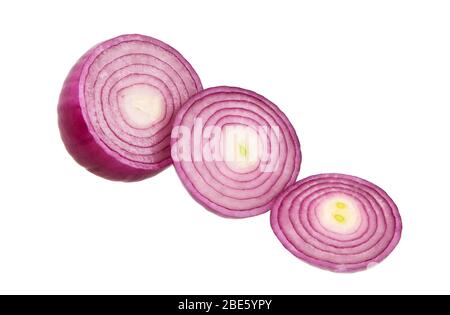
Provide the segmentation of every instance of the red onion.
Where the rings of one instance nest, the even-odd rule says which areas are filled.
[[[225,217],[240,218],[254,216],[267,211],[271,208],[274,198],[287,186],[294,183],[298,175],[301,162],[300,145],[295,131],[287,118],[276,105],[265,98],[251,91],[230,87],[216,87],[203,91],[189,99],[176,116],[172,136],[172,157],[176,171],[190,194],[208,210]]]
[[[93,173],[111,180],[132,181],[141,180],[156,174],[171,164],[170,149],[170,135],[174,116],[182,104],[190,97],[202,89],[201,81],[192,67],[175,49],[160,41],[150,37],[139,35],[124,35],[99,44],[87,52],[76,64],[70,72],[63,86],[58,107],[59,124],[61,135],[67,149],[77,162]]]
[[[271,225],[276,235],[284,246],[297,257],[315,266],[337,272],[352,272],[364,270],[380,262],[390,254],[399,242],[401,236],[402,226],[401,218],[396,206],[389,196],[380,188],[365,180],[352,176],[337,174],[324,174],[310,177],[302,180],[291,186],[278,196],[271,212]]]

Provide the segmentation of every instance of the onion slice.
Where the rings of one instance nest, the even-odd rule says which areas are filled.
[[[170,149],[170,135],[174,116],[185,101],[191,96],[202,90],[200,79],[192,67],[175,49],[160,41],[150,37],[139,35],[123,35],[99,44],[87,52],[75,65],[70,72],[64,84],[60,97],[58,108],[59,127],[62,139],[67,149],[77,162],[96,175],[112,180],[129,181],[141,180],[156,174],[171,164]]]
[[[300,144],[294,129],[288,119],[278,107],[262,96],[250,91],[233,87],[215,87],[203,91],[189,99],[176,116],[172,136],[172,157],[176,171],[191,196],[207,209],[221,216],[235,218],[241,218],[253,216],[266,212],[270,209],[276,196],[286,187],[294,183],[300,170],[301,158]]]
[[[271,212],[271,222],[272,228],[279,240],[291,253],[308,263],[318,267],[336,272],[354,272],[364,270],[379,263],[391,253],[400,240],[402,228],[401,217],[395,204],[392,200],[382,189],[367,181],[353,176],[338,174],[323,174],[306,178],[294,184],[278,196]]]

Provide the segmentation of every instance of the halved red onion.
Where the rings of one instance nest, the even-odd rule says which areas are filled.
[[[285,190],[276,200],[271,213],[271,224],[274,232],[284,246],[293,254],[306,262],[321,268],[337,272],[354,272],[364,270],[379,263],[391,253],[400,240],[402,228],[401,217],[395,204],[392,200],[382,189],[367,181],[353,176],[338,174],[324,174],[309,177],[298,182]]]
[[[176,116],[172,136],[172,157],[176,171],[190,194],[208,210],[225,217],[240,218],[253,216],[269,211],[276,196],[289,185],[295,182],[300,169],[301,159],[300,143],[290,122],[278,107],[262,96],[244,89],[231,87],[215,87],[203,91],[189,99]]]
[[[170,149],[170,135],[174,116],[183,103],[191,96],[203,89],[199,78],[192,67],[175,49],[160,41],[150,37],[139,35],[124,35],[99,44],[87,52],[76,64],[70,72],[64,84],[60,97],[58,108],[59,125],[62,138],[67,149],[77,162],[93,173],[111,180],[132,181],[141,180],[156,174],[171,164]]]

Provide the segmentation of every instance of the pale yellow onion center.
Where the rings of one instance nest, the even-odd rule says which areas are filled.
[[[222,130],[222,140],[221,145],[223,158],[228,166],[232,169],[238,172],[244,172],[254,167],[259,161],[261,142],[257,131],[250,127],[243,125],[233,125],[227,126]]]
[[[319,205],[319,210],[318,215],[321,225],[326,229],[333,232],[341,234],[350,234],[356,232],[361,223],[361,214],[356,203],[350,197],[342,196],[336,196],[326,200]]]
[[[119,92],[118,99],[119,107],[126,121],[132,126],[136,128],[147,128],[161,119],[164,113],[164,107],[165,105],[163,95],[155,88],[148,85],[138,84],[124,89]]]

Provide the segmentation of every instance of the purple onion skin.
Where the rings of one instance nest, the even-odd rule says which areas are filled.
[[[146,169],[128,165],[120,161],[109,152],[95,138],[89,129],[83,114],[80,102],[80,82],[85,64],[98,47],[106,43],[116,39],[112,39],[95,46],[82,56],[73,67],[69,73],[65,81],[61,92],[57,109],[58,115],[58,123],[61,137],[68,152],[75,160],[78,163],[92,173],[109,180],[116,181],[131,182],[140,181],[156,175],[170,166],[172,162],[170,158],[161,162],[152,169]],[[118,37],[134,37],[142,35],[123,35]],[[195,78],[201,90],[201,83],[198,77]],[[163,43],[153,39],[153,40],[163,44]]]
[[[79,59],[70,72],[63,86],[58,105],[58,123],[61,136],[67,150],[75,160],[89,171],[101,177],[115,181],[124,181],[129,182],[142,180],[155,175],[171,164],[163,165],[159,171],[151,171],[143,169],[134,168],[120,162],[105,151],[94,138],[89,130],[81,109],[79,95],[79,87],[82,70],[86,60],[88,59],[92,50]]]

